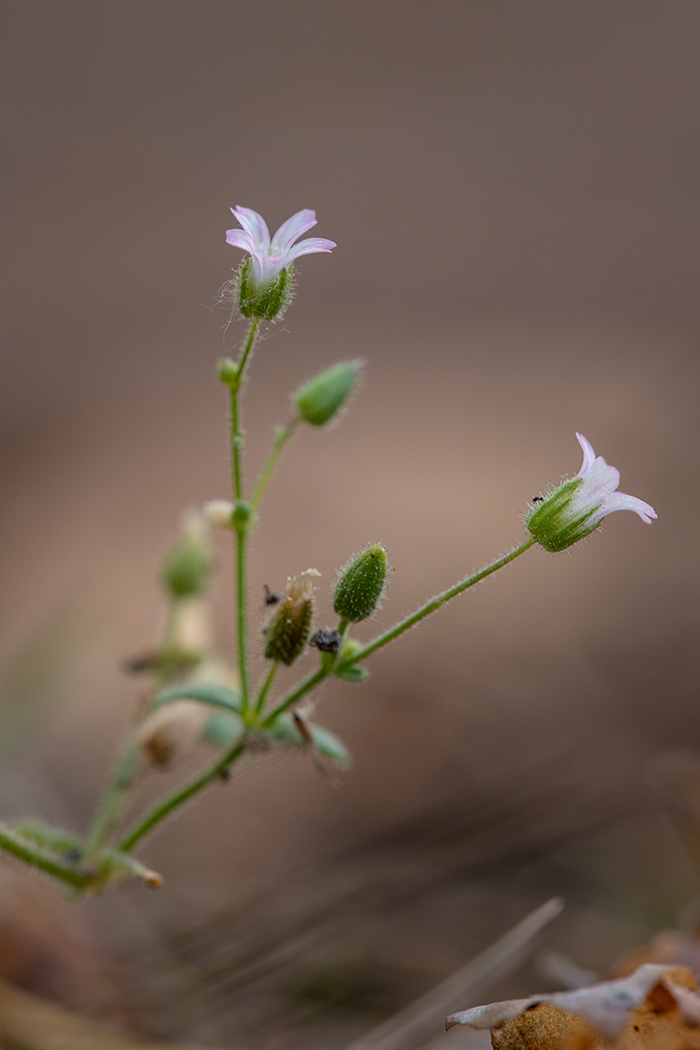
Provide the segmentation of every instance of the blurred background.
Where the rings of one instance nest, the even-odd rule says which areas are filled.
[[[33,813],[82,831],[139,693],[119,664],[152,640],[160,607],[155,576],[185,506],[228,495],[227,406],[214,367],[245,333],[214,301],[242,255],[223,241],[236,203],[261,211],[272,228],[304,206],[317,210],[317,234],[338,241],[335,253],[300,260],[296,302],[257,349],[245,404],[251,481],[299,383],[338,359],[365,357],[366,381],[338,427],[302,435],[291,445],[266,500],[252,555],[253,626],[261,621],[262,589],[312,565],[323,573],[323,598],[337,568],[365,542],[384,542],[395,566],[389,598],[376,619],[382,627],[521,539],[528,500],[580,466],[577,429],[622,473],[622,488],[657,507],[654,527],[616,514],[584,546],[556,556],[536,549],[373,660],[369,683],[328,685],[319,717],[351,746],[355,764],[336,791],[303,755],[250,768],[163,828],[140,854],[167,877],[160,893],[131,885],[79,908],[8,866],[0,883],[0,972],[31,989],[154,1038],[243,1047],[341,1047],[450,973],[553,892],[569,904],[548,934],[550,945],[603,974],[621,954],[675,923],[698,891],[696,874],[657,813],[647,777],[658,756],[700,746],[697,572],[700,204],[700,8],[692,1],[355,0],[351,3],[214,0],[4,0],[2,20],[2,382],[0,386],[0,639],[8,726],[0,798],[5,815]],[[221,543],[215,600],[219,644],[232,647],[229,550]],[[488,993],[528,994],[549,984],[534,962]]]

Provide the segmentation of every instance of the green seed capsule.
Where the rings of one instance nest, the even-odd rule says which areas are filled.
[[[335,591],[334,600],[334,610],[341,618],[351,622],[358,622],[371,616],[377,607],[385,585],[386,575],[389,568],[387,554],[382,545],[374,544],[357,556],[342,572]]]
[[[294,403],[299,417],[307,423],[317,426],[321,426],[329,422],[341,408],[353,390],[363,365],[360,359],[338,363],[312,379],[300,388],[294,396]]]
[[[265,658],[279,661],[289,666],[302,654],[309,639],[314,611],[313,587],[312,578],[321,575],[315,570],[311,569],[288,581],[284,596],[273,613],[265,629]]]

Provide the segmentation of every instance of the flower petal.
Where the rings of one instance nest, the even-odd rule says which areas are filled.
[[[652,506],[636,497],[619,492],[614,492],[605,498],[600,509],[600,516],[603,517],[616,511],[625,510],[636,512],[645,523],[650,524],[652,520],[657,518],[657,514]]]
[[[257,250],[254,242],[250,234],[240,228],[235,228],[230,230],[226,231],[226,242],[231,245],[242,249],[252,254]]]
[[[576,436],[583,451],[584,457],[582,467],[577,476],[583,476],[590,468],[593,464],[596,458],[595,451],[583,434],[577,432]]]
[[[272,238],[271,248],[274,253],[286,254],[294,242],[305,232],[317,224],[315,212],[309,209],[303,209],[292,216],[281,225]]]
[[[584,482],[579,491],[580,498],[592,503],[599,503],[616,490],[620,482],[620,472],[614,467],[610,465],[601,457],[597,457],[593,463],[582,477]]]
[[[264,250],[268,250],[270,246],[270,236],[268,227],[263,217],[255,211],[241,206],[230,209],[243,228],[251,237],[256,245]]]
[[[302,255],[320,252],[329,252],[337,246],[336,243],[324,238],[309,238],[300,242],[289,250],[286,256],[286,262],[287,264]]]

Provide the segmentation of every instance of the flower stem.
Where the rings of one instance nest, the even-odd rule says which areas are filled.
[[[328,676],[334,665],[332,661],[323,664],[319,669],[306,679],[298,688],[276,707],[261,724],[261,728],[265,729],[271,727],[282,713],[292,706],[303,696],[315,687]]]
[[[158,805],[130,831],[118,847],[119,851],[126,853],[131,851],[140,840],[175,810],[215,780],[225,774],[229,766],[241,756],[247,746],[243,742],[234,746],[207,770],[194,778],[165,799]]]
[[[245,716],[249,706],[247,627],[247,589],[246,572],[247,550],[247,528],[242,527],[236,530],[236,616],[239,672],[242,703],[242,712]],[[239,397],[246,365],[253,348],[258,331],[259,319],[255,316],[251,321],[247,339],[237,365],[237,375],[235,383],[231,383],[231,438],[232,460],[232,486],[236,504],[243,499],[242,450],[244,442],[244,434],[240,425],[240,414]]]
[[[253,493],[250,503],[253,510],[257,509],[283,450],[286,444],[295,432],[299,424],[299,419],[294,419],[287,427],[277,427],[275,441]]]
[[[113,773],[111,783],[100,801],[86,839],[86,856],[91,857],[106,844],[119,819],[138,770],[141,753],[137,745],[130,741],[124,746]]]
[[[256,704],[255,711],[256,718],[261,713],[264,707],[265,701],[272,685],[279,666],[279,661],[273,661],[259,694]]]
[[[511,562],[535,544],[536,540],[530,537],[520,545],[492,563],[429,601],[412,614],[381,635],[351,657],[338,665],[335,670],[341,671],[346,670],[358,662],[365,659],[376,651],[389,643],[462,592]]]

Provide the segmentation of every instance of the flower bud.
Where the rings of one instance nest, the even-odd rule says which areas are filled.
[[[151,765],[164,767],[169,765],[189,751],[198,742],[210,713],[204,705],[190,700],[181,700],[160,707],[146,717],[136,733],[136,741]]]
[[[190,512],[185,517],[181,538],[166,557],[162,570],[161,578],[166,591],[175,598],[195,596],[203,593],[207,585],[212,565],[210,551],[203,519],[198,514]]]
[[[239,370],[237,364],[229,358],[225,358],[219,362],[218,371],[219,377],[222,382],[228,386],[234,388],[238,386],[239,382]]]
[[[232,528],[232,516],[234,509],[234,505],[229,501],[217,499],[206,502],[203,508],[203,513],[208,522],[214,527],[220,529],[228,529]]]
[[[334,610],[341,618],[350,622],[358,622],[372,616],[379,602],[385,585],[386,575],[389,567],[386,550],[379,544],[374,544],[362,552],[342,570],[336,588],[334,598]]]
[[[282,311],[290,296],[292,281],[293,263],[260,285],[256,284],[252,260],[248,259],[241,268],[238,280],[238,302],[242,315],[247,318],[255,317],[271,321]]]
[[[325,425],[337,414],[354,388],[362,367],[360,359],[338,363],[312,379],[301,387],[294,396],[294,402],[299,418],[315,426]]]
[[[313,615],[313,584],[312,579],[321,576],[316,569],[310,569],[295,577],[288,579],[284,596],[275,609],[265,629],[265,658],[280,661],[288,666],[303,652],[309,637]]]

